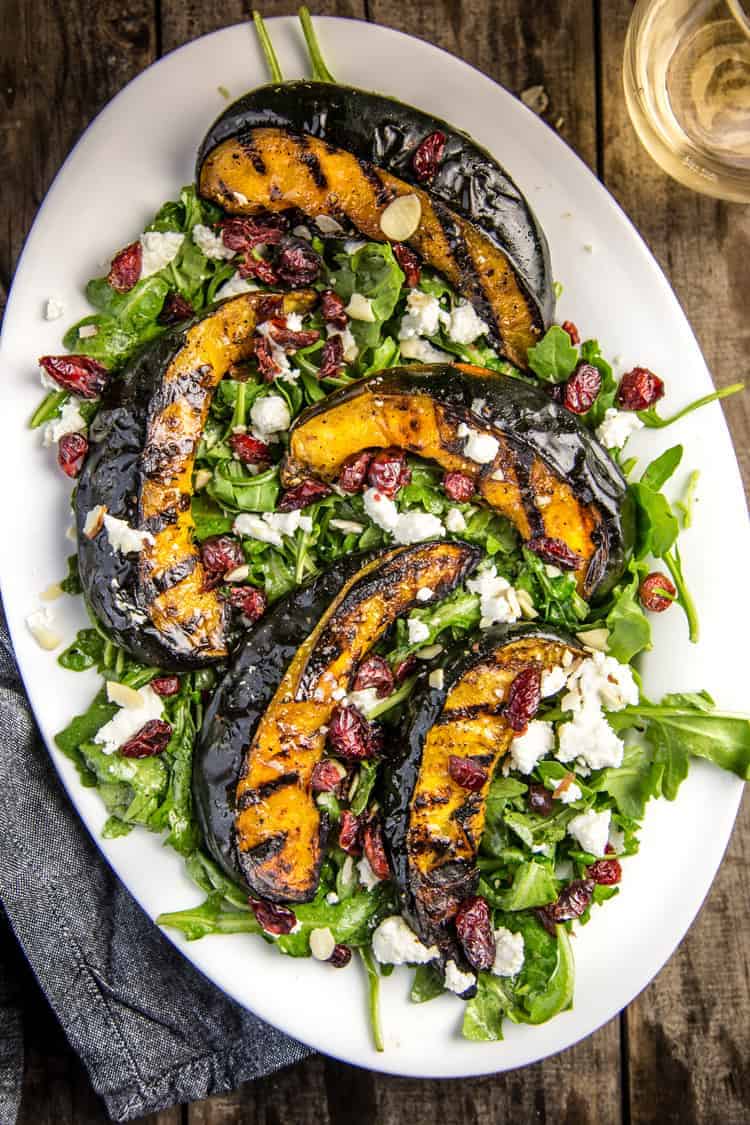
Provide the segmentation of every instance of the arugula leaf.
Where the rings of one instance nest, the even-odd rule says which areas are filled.
[[[508,911],[517,911],[545,905],[556,900],[558,896],[558,883],[548,868],[534,861],[519,864],[514,873],[512,886],[507,892],[493,895],[492,904]]]
[[[361,351],[375,347],[380,343],[383,324],[392,316],[401,294],[404,276],[394,256],[390,243],[367,243],[350,256],[340,255],[336,259],[342,263],[340,268],[331,273],[330,280],[337,293],[348,302],[355,291],[370,300],[375,319],[373,323],[352,319],[349,326]]]
[[[368,985],[368,1008],[374,1044],[379,1053],[384,1050],[379,1002],[379,976],[375,959],[370,946],[369,945],[359,949],[360,956],[367,975]]]
[[[740,381],[727,387],[722,388],[693,401],[669,417],[663,418],[659,415],[655,407],[651,407],[647,410],[638,412],[638,416],[647,428],[664,428],[706,405],[733,395],[745,389],[745,384]]]
[[[508,994],[510,990],[505,979],[486,973],[480,973],[477,980],[477,993],[465,1004],[461,1035],[468,1040],[484,1042],[491,1041],[501,1041],[503,1037],[502,1027],[503,1021],[511,1002]]]
[[[82,588],[78,565],[78,559],[76,554],[68,555],[67,564],[68,572],[65,578],[61,579],[60,586],[67,595],[76,596],[82,593]]]
[[[200,832],[193,813],[192,782],[192,761],[196,727],[191,711],[189,698],[184,695],[172,703],[170,710],[170,719],[173,729],[172,736],[165,752],[169,762],[169,784],[166,807],[161,813],[170,831],[165,841],[183,856],[189,856],[197,848],[200,838]]]
[[[570,376],[578,363],[578,350],[572,345],[569,334],[556,324],[549,328],[540,342],[528,349],[528,362],[530,367],[539,378],[554,383],[561,383]]]
[[[590,787],[597,792],[605,793],[613,798],[620,812],[624,815],[635,820],[640,820],[644,816],[646,804],[651,797],[658,796],[661,790],[662,778],[662,767],[654,764],[653,755],[647,744],[633,742],[625,746],[621,767],[602,769],[590,782]]]
[[[62,667],[72,671],[82,671],[100,664],[103,658],[105,641],[101,634],[95,629],[83,629],[78,632],[74,641],[58,657],[58,662]]]
[[[641,476],[641,483],[654,491],[659,491],[676,470],[681,461],[683,453],[683,445],[677,445],[668,449],[650,463]]]
[[[280,488],[278,470],[276,466],[255,475],[250,474],[240,461],[233,459],[219,462],[215,467],[213,478],[206,486],[206,494],[223,508],[236,512],[274,512]]]
[[[49,391],[32,415],[28,423],[28,429],[35,429],[59,416],[63,406],[70,396],[67,391],[62,390],[58,391]]]
[[[433,963],[421,964],[416,967],[409,998],[416,1003],[424,1003],[442,994],[445,990],[442,975]]]
[[[674,544],[679,532],[679,526],[668,502],[661,492],[655,491],[642,481],[631,483],[628,487],[628,491],[635,503],[636,531],[636,539],[634,556],[638,561],[650,555],[660,558],[664,557]]]
[[[680,513],[682,517],[682,526],[683,530],[689,529],[692,525],[694,506],[697,498],[696,491],[700,475],[700,470],[695,470],[689,474],[682,499],[677,501],[674,506]]]
[[[616,595],[605,620],[609,635],[607,643],[609,654],[622,663],[630,663],[635,655],[652,647],[650,623],[638,599],[638,590],[642,575],[637,567],[631,563],[632,578],[629,583],[624,584]]]
[[[162,309],[166,297],[169,291],[169,284],[158,274],[138,281],[132,289],[125,293],[119,293],[111,286],[105,277],[93,279],[87,284],[86,291],[87,299],[94,308],[137,334],[153,326]]]
[[[215,893],[208,896],[204,902],[198,906],[175,912],[161,914],[155,919],[158,925],[181,931],[189,942],[211,934],[251,933],[262,934],[262,929],[251,912],[224,909],[222,905],[223,900],[221,893]]]
[[[201,541],[212,536],[226,533],[231,531],[234,522],[233,517],[225,514],[222,508],[204,493],[193,494],[191,510],[194,522],[196,538]]]

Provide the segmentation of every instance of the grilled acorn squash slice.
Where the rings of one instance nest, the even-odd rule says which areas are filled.
[[[235,792],[244,754],[266,709],[277,690],[285,672],[300,647],[321,619],[344,585],[369,559],[364,555],[353,555],[336,562],[335,566],[279,601],[245,634],[241,646],[233,656],[231,665],[211,698],[197,742],[193,760],[193,792],[196,811],[206,845],[214,858],[232,879],[243,882],[234,840]]]
[[[525,281],[507,253],[474,226],[428,192],[358,158],[355,154],[316,138],[277,128],[254,128],[219,143],[203,161],[199,181],[200,193],[231,213],[243,215],[294,208],[314,219],[325,214],[355,228],[370,240],[387,241],[380,224],[384,212],[397,196],[417,195],[422,209],[417,229],[405,241],[473,304],[489,328],[492,340],[504,356],[523,369],[527,366],[527,351],[544,334],[545,322]]]
[[[562,633],[531,625],[489,629],[469,651],[459,651],[447,660],[441,689],[425,685],[412,695],[400,734],[402,757],[386,770],[384,793],[384,833],[405,916],[425,943],[438,945],[445,957],[459,957],[449,926],[462,900],[475,893],[478,877],[476,857],[484,826],[486,799],[494,769],[508,750],[514,735],[504,715],[508,691],[517,674],[535,665],[542,673],[560,665],[563,660],[584,655],[576,641]],[[469,791],[454,781],[448,769],[451,755],[469,759],[487,769],[487,779],[481,791]]]
[[[193,535],[191,508],[193,463],[214,390],[230,366],[250,354],[260,293],[248,293],[222,303],[198,319],[174,329],[143,350],[118,377],[111,381],[89,432],[90,449],[76,493],[79,568],[85,597],[92,611],[113,639],[140,661],[176,671],[198,667],[226,656],[224,608],[216,591],[204,589],[204,573]],[[150,536],[138,553],[123,554],[111,544],[106,527],[90,538],[83,532],[89,512],[101,506],[131,527]],[[284,296],[284,313],[310,310],[317,297],[309,291]]]
[[[397,549],[366,565],[349,580],[292,660],[245,753],[236,793],[235,831],[238,860],[245,881],[255,895],[276,902],[306,902],[315,896],[326,828],[311,791],[312,771],[324,751],[327,725],[341,695],[350,688],[359,663],[399,616],[418,604],[417,591],[429,586],[438,597],[446,595],[475,567],[480,552],[466,544],[438,542]]]
[[[560,539],[578,558],[576,570],[580,592],[586,597],[605,591],[620,574],[624,559],[624,537],[620,511],[627,487],[618,469],[577,417],[552,401],[542,389],[523,381],[465,365],[415,365],[383,371],[339,390],[298,417],[291,431],[289,455],[281,471],[286,487],[311,474],[326,480],[335,479],[347,457],[361,450],[394,446],[472,477],[479,495],[487,504],[508,518],[525,540]],[[462,422],[473,431],[493,436],[500,445],[491,461],[480,464],[464,455],[465,440],[457,433]]]
[[[335,83],[304,80],[265,85],[247,93],[226,108],[207,133],[198,155],[195,180],[199,183],[205,158],[222,142],[234,137],[244,146],[253,129],[273,127],[298,135],[306,134],[354,154],[372,177],[381,169],[414,186],[422,186],[413,164],[420,145],[429,137],[440,134],[445,138],[442,155],[428,183],[430,195],[479,229],[494,245],[511,257],[537,303],[545,327],[551,322],[555,306],[548,246],[544,233],[520,189],[494,157],[465,133],[423,111],[386,96]]]

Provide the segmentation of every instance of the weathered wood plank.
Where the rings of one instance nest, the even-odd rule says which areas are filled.
[[[746,1061],[750,1047],[750,960],[745,939],[750,902],[750,803],[746,802],[725,860],[704,909],[678,952],[648,989],[628,1009],[629,1107],[632,1125],[713,1125],[746,1122],[750,1117],[750,1083]],[[621,94],[620,73],[624,35],[631,8],[627,0],[607,3],[603,35],[603,169],[605,182],[635,221],[672,282],[699,339],[718,386],[745,376],[750,335],[746,296],[750,282],[750,214],[748,209],[699,196],[664,176],[640,146],[628,118]],[[729,399],[725,409],[747,484],[750,474],[750,395]]]

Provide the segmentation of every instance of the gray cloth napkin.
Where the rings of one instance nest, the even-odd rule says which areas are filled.
[[[0,612],[0,900],[13,931],[70,1042],[87,1067],[92,1082],[114,1120],[123,1121],[182,1102],[233,1089],[242,1082],[296,1062],[310,1052],[228,999],[181,957],[130,896],[99,853],[66,796],[38,734],[15,665],[4,616]],[[23,1065],[22,1016],[19,997],[14,994],[10,938],[0,910],[0,1125],[14,1125],[19,1102]]]

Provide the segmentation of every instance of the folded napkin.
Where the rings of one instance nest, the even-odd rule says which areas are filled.
[[[4,616],[0,614],[0,901],[13,932],[72,1045],[82,1059],[113,1120],[123,1121],[182,1102],[230,1090],[244,1082],[295,1062],[309,1053],[307,1048],[283,1035],[227,998],[182,958],[145,914],[109,868],[69,802],[38,734],[16,668]],[[0,1125],[13,1125],[18,1107],[23,1068],[22,1011],[13,984],[11,937],[0,909]]]

